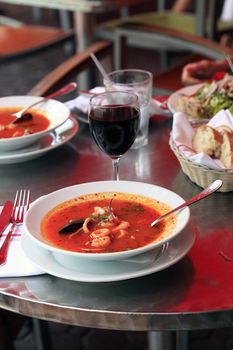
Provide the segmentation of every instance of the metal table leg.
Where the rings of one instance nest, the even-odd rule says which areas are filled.
[[[75,12],[74,15],[74,24],[76,36],[76,41],[77,52],[80,53],[92,43],[93,43],[94,39],[94,15],[91,13]],[[88,71],[79,75],[78,80],[79,89],[89,90],[92,86],[93,88],[93,74],[89,71]]]
[[[172,339],[172,335],[173,333],[168,331],[164,332],[158,331],[151,331],[153,332],[148,332],[148,349],[151,350],[172,350],[173,348]]]
[[[177,331],[176,334],[176,350],[188,350],[189,339],[188,335],[188,331]]]
[[[32,317],[33,332],[35,337],[36,349],[39,350],[52,350],[52,345],[49,330],[48,322],[46,321],[33,318]]]
[[[173,350],[171,349],[180,350],[188,350],[188,331],[176,331],[175,334],[176,338],[175,340],[175,344],[173,344],[173,333],[175,332],[167,331],[162,332],[158,331],[157,332],[153,331],[155,332],[149,332],[148,335],[148,346],[149,350]]]
[[[67,31],[71,29],[71,25],[69,16],[69,12],[65,10],[60,10],[59,13],[60,20],[62,29],[65,31]],[[64,46],[65,52],[68,57],[74,53],[74,44],[71,42],[67,42],[69,43],[65,43]]]

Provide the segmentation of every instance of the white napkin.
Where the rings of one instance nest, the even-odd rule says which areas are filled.
[[[97,86],[89,91],[91,95],[85,94],[81,94],[76,98],[72,100],[66,102],[65,105],[73,112],[80,112],[80,111],[85,114],[88,114],[89,104],[92,92],[94,94],[101,93],[105,91],[105,88],[101,86]],[[160,108],[161,104],[162,103],[156,100],[157,99],[152,98],[150,102],[149,109],[148,108],[150,117],[151,116],[156,114],[168,116],[171,116],[171,112],[167,109]]]
[[[194,129],[188,119],[186,114],[181,112],[176,112],[173,117],[172,136],[174,142],[180,152],[187,158],[197,164],[206,166],[212,169],[217,170],[226,170],[221,161],[217,159],[214,159],[202,152],[197,154],[192,148],[192,141],[194,134]],[[221,125],[228,125],[233,131],[233,118],[231,113],[227,110],[220,110],[207,124],[214,128]],[[228,171],[233,170],[233,169],[227,169]]]
[[[223,4],[222,12],[221,15],[221,19],[224,21],[232,21],[233,19],[233,1],[231,0],[225,0]]]
[[[171,111],[167,108],[163,108],[159,107],[163,104],[159,101],[155,99],[157,98],[153,97],[150,102],[149,107],[149,115],[152,116],[158,114],[156,115],[161,115],[169,117],[172,117],[172,115]]]
[[[72,112],[79,111],[80,111],[85,114],[88,114],[89,104],[90,98],[92,97],[91,93],[96,94],[101,93],[105,91],[105,88],[103,87],[98,86],[90,90],[90,95],[86,94],[81,94],[76,98],[72,100],[66,102],[65,104]]]
[[[16,227],[14,231],[14,235],[12,236],[8,250],[8,254],[6,263],[4,265],[0,265],[0,277],[12,277],[29,276],[43,274],[46,273],[40,269],[33,264],[27,257],[23,251],[21,244],[21,240],[23,232],[23,225],[21,225]],[[10,230],[11,225],[10,223],[3,233],[2,237],[0,239],[0,246],[2,244],[9,230]]]

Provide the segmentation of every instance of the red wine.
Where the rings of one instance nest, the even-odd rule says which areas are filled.
[[[99,108],[92,110],[89,116],[89,122],[90,130],[92,134],[95,141],[101,150],[113,158],[123,155],[132,145],[136,137],[138,131],[139,123],[139,112],[136,108],[128,106],[125,107],[119,106],[119,108],[115,106],[109,106],[106,108]]]

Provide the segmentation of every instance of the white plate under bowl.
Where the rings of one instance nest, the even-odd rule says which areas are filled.
[[[158,258],[148,262],[144,262],[131,260],[125,261],[108,261],[108,263],[101,261],[94,262],[91,260],[77,258],[77,262],[75,268],[71,269],[66,266],[60,264],[56,259],[53,253],[45,248],[36,244],[31,238],[26,235],[23,236],[21,242],[23,250],[27,257],[38,267],[42,270],[52,275],[62,278],[75,281],[84,282],[111,282],[131,279],[151,274],[165,269],[173,265],[180,260],[186,255],[193,245],[195,240],[195,235],[191,228],[187,227],[179,235],[169,242],[164,251]]]
[[[70,110],[62,103],[56,100],[48,99],[32,108],[39,111],[40,111],[49,119],[50,123],[49,127],[42,131],[32,134],[19,137],[9,138],[0,138],[0,152],[5,151],[9,151],[19,149],[27,146],[34,143],[46,134],[50,133],[65,122],[66,122],[70,115]],[[11,96],[0,98],[0,109],[5,107],[7,108],[11,107],[14,108],[16,107],[22,109],[27,106],[31,105],[35,102],[41,100],[41,97],[29,96]]]
[[[13,164],[25,162],[35,159],[44,155],[48,152],[56,148],[61,146],[69,141],[78,131],[79,125],[75,118],[71,117],[63,124],[54,130],[54,131],[42,136],[41,138],[31,145],[26,146],[26,147],[11,151],[4,152],[0,152],[0,164]]]
[[[61,262],[61,254],[65,259],[69,258],[70,262],[76,265],[76,259],[79,258],[98,260],[120,260],[130,258],[138,254],[147,252],[163,244],[177,236],[185,227],[189,220],[190,212],[189,208],[186,208],[177,214],[177,222],[173,230],[160,240],[139,248],[125,251],[108,253],[86,253],[69,251],[54,246],[45,240],[41,233],[41,222],[44,216],[54,207],[66,201],[85,194],[92,194],[98,192],[121,192],[142,195],[157,200],[166,204],[172,208],[176,207],[184,202],[184,199],[175,193],[165,188],[151,184],[129,181],[104,181],[100,182],[95,182],[85,183],[65,188],[51,193],[36,200],[31,206],[25,217],[24,223],[26,234],[30,236],[36,244],[50,250],[54,254],[58,253]]]
[[[176,91],[170,95],[167,101],[167,104],[169,109],[173,114],[177,112],[178,112],[176,107],[179,99],[182,95],[183,94],[189,96],[193,95],[196,92],[200,89],[203,84],[198,84],[194,85],[191,85],[180,89]]]

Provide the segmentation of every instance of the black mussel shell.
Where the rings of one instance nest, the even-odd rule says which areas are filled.
[[[20,118],[16,118],[13,122],[13,124],[18,124],[18,123],[27,121],[32,120],[33,117],[32,114],[28,113],[23,114]]]
[[[62,228],[60,229],[58,233],[61,234],[68,234],[73,233],[75,232],[83,226],[84,220],[85,219],[79,219],[77,220],[70,220],[69,223]]]

